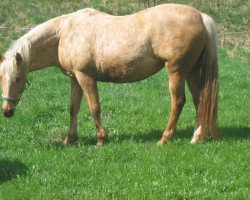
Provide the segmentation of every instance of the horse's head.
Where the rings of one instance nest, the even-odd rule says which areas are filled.
[[[4,56],[0,55],[0,78],[2,91],[2,95],[3,103],[2,110],[5,117],[11,117],[14,115],[16,104],[17,106],[20,97],[24,90],[26,83],[26,69],[23,65],[22,61],[23,61],[22,57],[19,53],[15,53],[14,55],[6,57],[6,59]]]

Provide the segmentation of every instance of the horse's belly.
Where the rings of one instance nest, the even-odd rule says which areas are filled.
[[[164,67],[164,62],[161,60],[148,58],[144,58],[144,59],[139,60],[128,63],[117,63],[117,65],[113,65],[107,66],[104,65],[98,68],[98,79],[99,81],[108,82],[117,82],[119,83],[134,82],[142,80],[154,74]]]

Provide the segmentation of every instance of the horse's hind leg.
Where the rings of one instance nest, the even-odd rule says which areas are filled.
[[[201,90],[201,84],[199,71],[197,67],[195,67],[188,75],[186,79],[189,87],[190,92],[191,92],[195,108],[196,112],[196,117],[194,133],[191,143],[196,143],[200,140],[205,140],[206,135],[204,131],[202,132],[199,119],[200,119],[199,114],[200,116],[198,108],[200,96]]]
[[[187,77],[187,82],[193,98],[194,103],[196,110],[196,121],[194,133],[191,142],[193,144],[197,143],[199,141],[204,141],[206,138],[206,130],[202,130],[201,124],[200,122],[202,113],[201,112],[199,109],[199,104],[201,93],[202,88],[201,87],[201,83],[200,79],[199,70],[195,71],[193,70]],[[210,135],[215,139],[216,139],[218,135],[217,131]]]
[[[162,137],[157,144],[159,145],[163,145],[166,140],[174,136],[174,132],[177,124],[178,119],[181,113],[183,107],[185,103],[185,77],[179,71],[171,72],[169,70],[169,87],[171,98],[171,112],[169,120],[166,128],[162,136]]]
[[[106,132],[104,127],[102,123],[101,116],[100,112],[101,112],[98,95],[97,85],[96,80],[88,76],[81,72],[75,72],[75,75],[86,97],[90,111],[94,119],[96,128],[97,140],[97,145],[101,145],[105,142],[106,136]]]
[[[68,134],[68,135],[64,141],[64,144],[71,144],[76,142],[77,140],[77,117],[78,113],[79,113],[82,96],[83,95],[81,87],[79,85],[76,80],[71,80],[71,96],[70,113],[70,128]]]

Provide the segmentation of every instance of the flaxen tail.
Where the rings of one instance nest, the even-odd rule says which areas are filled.
[[[208,130],[213,138],[217,137],[217,118],[218,84],[218,71],[217,48],[217,40],[216,27],[214,22],[212,18],[207,15],[202,13],[202,19],[207,31],[207,38],[202,57],[201,77],[202,83],[202,89],[200,97],[200,102],[198,110],[200,118],[201,132],[204,133]]]

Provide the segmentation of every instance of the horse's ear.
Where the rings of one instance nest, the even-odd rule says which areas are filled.
[[[3,57],[0,53],[0,63],[3,62],[4,58],[5,60],[4,55]]]
[[[17,52],[15,56],[16,61],[17,65],[21,64],[22,60],[22,55],[21,57],[20,53]]]

